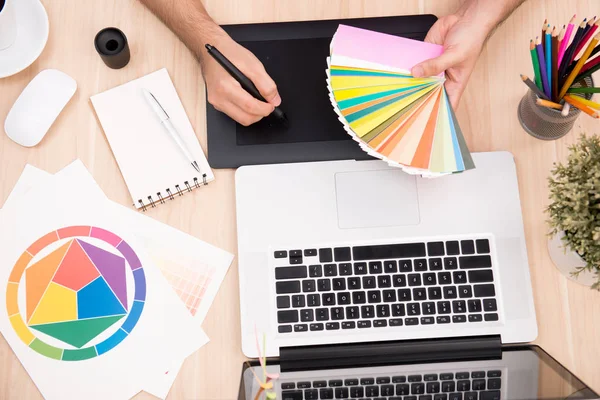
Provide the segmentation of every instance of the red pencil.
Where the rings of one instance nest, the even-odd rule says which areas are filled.
[[[589,61],[585,64],[584,65],[581,70],[580,73],[581,74],[599,65],[600,65],[600,56],[597,57]]]

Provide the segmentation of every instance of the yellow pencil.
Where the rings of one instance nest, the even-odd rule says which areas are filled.
[[[598,119],[600,116],[600,114],[593,109],[580,102],[576,99],[573,98],[569,96],[565,96],[564,99],[566,102],[586,113],[594,118]]]
[[[600,40],[600,33],[594,37],[594,38],[590,43],[582,56],[579,60],[576,65],[567,78],[563,86],[558,97],[559,100],[563,98],[570,87],[573,83],[579,72],[589,57],[591,53]]]
[[[538,98],[536,102],[536,104],[544,107],[560,110],[562,110],[563,106],[560,104],[550,101]]]
[[[566,95],[573,98],[576,98],[576,100],[589,107],[592,108],[599,110],[600,110],[600,103],[595,102],[587,99],[580,96]]]

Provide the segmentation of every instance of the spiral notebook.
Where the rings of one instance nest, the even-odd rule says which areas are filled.
[[[154,207],[201,187],[214,180],[214,176],[204,154],[167,70],[162,69],[145,76],[91,97],[91,101],[129,190],[136,208],[145,210],[149,207]],[[165,110],[182,139],[198,164],[200,173],[193,168],[164,128],[145,98],[142,89],[146,89],[153,94]]]

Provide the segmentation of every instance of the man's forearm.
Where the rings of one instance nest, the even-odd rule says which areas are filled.
[[[490,33],[500,24],[511,15],[513,11],[517,9],[525,0],[465,0],[457,12],[461,17],[471,18],[479,23],[481,27],[489,33]]]
[[[212,44],[218,44],[219,38],[226,35],[224,31],[214,22],[207,12],[200,0],[139,0],[170,28],[197,57],[201,55],[204,45],[209,42]]]

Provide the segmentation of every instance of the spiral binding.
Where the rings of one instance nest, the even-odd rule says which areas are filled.
[[[192,181],[184,181],[183,186],[178,184],[174,185],[174,191],[172,191],[170,187],[165,190],[165,196],[160,192],[156,192],[156,199],[154,199],[152,195],[147,196],[147,200],[146,202],[142,199],[138,199],[138,203],[143,212],[147,211],[148,207],[154,208],[160,204],[165,204],[167,200],[173,200],[177,196],[183,196],[186,192],[190,192],[194,189],[199,188],[208,184],[207,179],[207,175],[203,173],[201,180],[197,177],[194,177]]]

